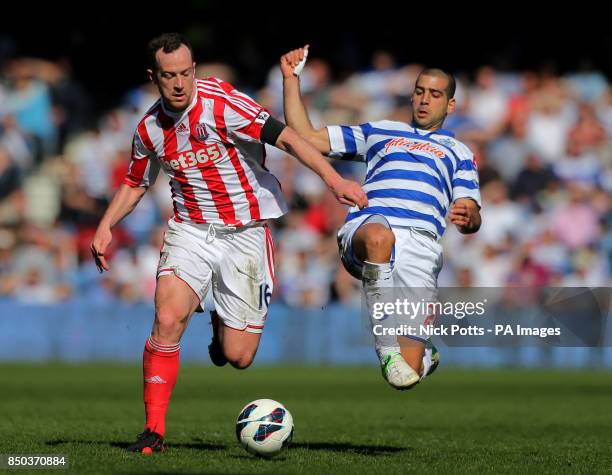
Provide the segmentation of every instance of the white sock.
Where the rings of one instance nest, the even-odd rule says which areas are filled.
[[[432,359],[432,349],[430,348],[425,348],[424,354],[422,359],[423,367],[421,376],[421,380],[423,380],[426,376],[433,362]]]
[[[374,318],[372,309],[374,303],[388,300],[390,294],[388,289],[393,287],[392,268],[390,263],[376,263],[365,261],[362,270],[362,275],[363,289],[367,311],[372,327],[381,322]],[[381,361],[388,353],[400,353],[400,348],[396,338],[387,336],[386,337],[374,335],[376,352]]]
[[[364,284],[375,285],[390,287],[392,285],[384,283],[392,279],[392,268],[390,262],[382,263],[376,263],[365,261],[362,268],[362,279]]]

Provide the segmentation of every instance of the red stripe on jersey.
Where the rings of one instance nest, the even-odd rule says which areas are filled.
[[[259,112],[261,108],[254,108],[249,104],[240,98],[234,95],[226,95],[229,101],[234,105],[242,107],[246,111],[250,113],[251,117],[256,117]]]
[[[206,87],[209,91],[218,93],[237,107],[241,107],[246,112],[250,113],[251,117],[254,119],[262,108],[262,106],[254,102],[247,96],[234,89],[230,84],[216,80],[206,80],[198,83],[198,87]]]
[[[263,107],[250,100],[251,99],[246,96],[233,89],[233,88],[225,83],[223,83],[229,87],[222,88],[218,82],[208,81],[197,84],[199,89],[204,89],[213,94],[217,94],[224,98],[224,100],[231,104],[232,108],[236,110],[240,109],[244,113],[248,114],[248,119],[255,119]]]
[[[198,91],[209,95],[213,95],[222,98],[231,108],[235,112],[247,120],[249,123],[236,131],[246,134],[259,142],[263,125],[255,120],[261,111],[265,111],[265,109],[257,104],[255,109],[250,106],[246,106],[244,101],[238,99],[236,95],[237,91],[233,90],[233,94],[229,94],[214,83],[214,87],[208,84],[198,84]],[[252,105],[256,103],[251,101]],[[224,85],[229,86],[226,82]]]
[[[249,110],[245,108],[245,107],[234,102],[221,90],[217,89],[213,89],[206,87],[198,87],[198,91],[206,93],[206,94],[216,96],[221,98],[230,105],[235,112],[239,114],[247,120],[252,121],[257,117],[257,113]]]
[[[262,125],[254,121],[247,126],[236,130],[256,140],[261,141],[261,135]]]
[[[237,174],[243,190],[249,203],[250,213],[252,219],[256,220],[260,220],[260,211],[258,201],[247,178],[234,145],[229,140],[227,134],[227,130],[224,116],[225,102],[213,96],[214,102],[214,113],[217,132],[225,145],[232,164]]]
[[[184,200],[184,205],[188,212],[190,218],[193,222],[200,223],[205,222],[194,192],[193,187],[189,182],[185,172],[181,170],[174,170],[174,179],[179,183]],[[163,131],[164,139],[164,155],[176,154],[178,148],[175,126],[175,121],[161,110],[159,110],[158,117]],[[174,206],[175,212],[175,220],[180,222],[176,206]]]
[[[201,169],[202,178],[205,182],[210,193],[217,211],[224,224],[241,225],[242,223],[236,219],[234,207],[224,182],[219,173],[214,162],[209,161],[206,167]],[[201,115],[203,108],[202,101],[198,99],[197,103],[189,114],[190,129],[192,133],[190,140],[193,148],[193,133]]]
[[[136,159],[133,155],[129,171],[124,180],[124,183],[132,187],[136,187],[140,185],[143,179],[150,160],[150,157]],[[146,114],[144,118],[140,122],[137,127],[137,133],[142,143],[148,151],[153,152],[155,151],[146,127],[145,122],[151,115],[157,111],[157,108],[153,108],[150,113]],[[134,143],[137,138],[134,136]],[[135,148],[135,142],[132,147]]]
[[[144,177],[145,172],[150,159],[149,157],[145,157],[140,159],[132,160],[128,173],[125,177],[123,182],[129,186],[134,188],[140,186]]]
[[[149,117],[157,112],[160,108],[159,106],[152,110],[151,114],[148,114],[142,119],[137,128],[138,134],[140,137],[144,146],[153,153],[155,151],[146,126],[146,121]]]
[[[242,101],[242,102],[258,111],[261,109],[261,106],[253,101],[247,96],[234,89],[228,82],[219,81],[218,83],[221,88],[230,96],[230,100]]]
[[[251,101],[250,100],[249,98],[245,96],[244,98],[240,95],[231,95],[230,97],[232,101],[232,102],[239,103],[245,105],[248,109],[253,111],[255,115],[255,117],[264,109],[263,107],[259,105],[255,106],[250,105],[255,103]]]

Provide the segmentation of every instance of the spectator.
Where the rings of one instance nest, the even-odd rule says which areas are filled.
[[[501,73],[486,65],[476,71],[474,84],[463,78],[457,90],[458,111],[447,124],[476,150],[483,197],[483,227],[476,236],[464,236],[449,229],[443,238],[447,263],[439,283],[450,286],[557,285],[609,285],[612,266],[612,89],[600,73],[558,75],[531,71]],[[93,115],[88,91],[81,89],[72,76],[69,60],[55,62],[18,58],[3,69],[9,88],[0,85],[0,296],[32,303],[55,303],[74,296],[93,302],[114,299],[146,303],[151,297],[155,282],[151,280],[159,255],[159,242],[172,207],[168,190],[161,177],[138,209],[114,231],[115,240],[124,250],[113,273],[100,278],[92,264],[88,247],[95,225],[118,181],[125,174],[135,121],[154,101],[147,84],[127,93],[123,104],[100,115]],[[272,230],[275,238],[278,264],[276,297],[293,306],[320,307],[332,300],[359,306],[359,282],[349,276],[338,262],[335,233],[343,221],[347,209],[336,204],[320,186],[281,151],[269,149],[265,163],[277,175],[294,210]],[[372,121],[383,112],[402,121],[410,111],[406,97],[420,64],[401,65],[387,52],[374,55],[371,68],[364,72],[353,71],[334,81],[340,71],[324,60],[310,57],[302,77],[306,105],[317,124]],[[280,113],[280,84],[273,74],[258,95],[276,113]],[[239,80],[236,64],[205,64],[206,73]],[[363,165],[347,161],[335,165],[344,175],[362,178]],[[58,197],[40,194],[44,190],[59,189]]]

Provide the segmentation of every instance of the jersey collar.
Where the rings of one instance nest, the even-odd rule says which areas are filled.
[[[414,124],[411,124],[416,134],[426,137],[428,137],[434,134],[439,135],[447,136],[452,138],[456,135],[452,132],[448,130],[441,128],[434,131],[426,130],[417,128]]]
[[[197,88],[194,92],[194,97],[188,107],[182,111],[176,112],[172,111],[167,108],[162,96],[161,100],[161,104],[163,112],[167,115],[176,119],[182,116],[187,113],[193,108],[196,103],[198,99],[198,93]]]

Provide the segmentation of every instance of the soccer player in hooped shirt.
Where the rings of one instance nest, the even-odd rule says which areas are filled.
[[[127,450],[144,453],[164,451],[165,417],[179,368],[179,342],[189,320],[211,286],[215,307],[211,315],[213,338],[209,351],[213,363],[219,366],[229,363],[236,368],[245,369],[252,363],[260,341],[274,280],[273,243],[265,221],[282,216],[288,210],[278,180],[264,167],[264,142],[289,152],[319,175],[340,203],[364,207],[368,202],[359,184],[341,178],[318,151],[290,128],[272,117],[257,103],[228,84],[216,78],[196,79],[192,50],[188,42],[178,33],[160,35],[149,43],[150,67],[148,74],[162,96],[142,118],[134,135],[132,157],[127,175],[100,222],[90,248],[100,272],[110,269],[105,254],[112,238],[111,229],[134,209],[162,167],[170,179],[175,214],[169,221],[158,265],[154,324],[143,353],[145,430]]]
[[[279,61],[283,77],[286,122],[324,154],[335,158],[365,161],[367,166],[364,188],[369,202],[367,208],[352,207],[337,236],[342,262],[348,271],[363,282],[364,300],[374,329],[382,317],[371,310],[386,301],[382,296],[388,288],[402,289],[409,294],[414,289],[428,301],[436,297],[437,277],[442,265],[442,250],[439,240],[445,229],[447,216],[460,232],[467,234],[477,232],[481,224],[479,183],[472,152],[442,127],[447,114],[455,110],[455,80],[451,75],[439,69],[425,69],[419,74],[412,97],[412,124],[384,120],[353,126],[331,126],[316,130],[310,122],[300,96],[299,73],[306,59],[308,45],[283,55]],[[425,335],[380,337],[374,330],[376,347],[384,378],[395,388],[402,390],[411,388],[436,368],[439,362],[439,353]],[[424,312],[421,322],[427,325],[436,316]]]

